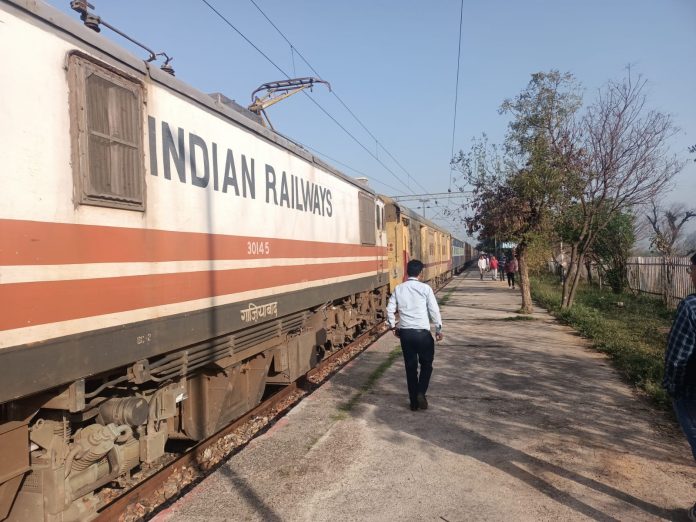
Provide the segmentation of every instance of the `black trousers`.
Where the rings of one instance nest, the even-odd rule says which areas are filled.
[[[515,273],[513,272],[509,272],[511,273],[507,273],[507,279],[509,288],[510,286],[514,287],[515,285]]]
[[[433,367],[432,366],[434,358],[434,340],[429,330],[411,329],[400,329],[400,339],[404,359],[409,396],[411,404],[416,404],[416,398],[419,393],[426,394],[431,376]],[[420,375],[417,369],[420,363]]]

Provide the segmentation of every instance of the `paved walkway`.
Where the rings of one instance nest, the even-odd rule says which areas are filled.
[[[168,510],[159,514],[157,520],[355,521],[578,520],[686,520],[684,508],[696,500],[696,471],[685,442],[665,415],[652,409],[620,380],[602,355],[588,349],[584,340],[539,309],[531,321],[515,320],[521,297],[501,282],[480,281],[477,272],[456,278],[440,295],[448,299],[443,308],[445,341],[438,346],[427,411],[409,411],[402,359],[398,359],[348,413],[340,409],[396,347],[396,339],[388,334],[328,383],[300,404],[266,434],[258,438]]]

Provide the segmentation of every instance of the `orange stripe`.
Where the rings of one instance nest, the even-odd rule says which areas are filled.
[[[126,311],[248,291],[368,272],[377,273],[377,263],[373,261],[257,268],[170,274],[64,281],[21,283],[0,285],[0,301],[8,305],[0,316],[0,330],[4,330]]]
[[[199,233],[97,226],[0,219],[0,265],[39,265],[119,262],[152,262],[198,260],[223,260],[264,258],[302,258],[371,256],[386,255],[386,247],[367,247],[357,244],[350,244]],[[269,241],[270,255],[251,254],[247,252],[248,241]]]

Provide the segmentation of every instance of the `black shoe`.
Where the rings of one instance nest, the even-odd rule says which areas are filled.
[[[417,396],[417,402],[418,408],[422,409],[424,410],[428,408],[428,403],[426,398],[424,394],[420,393]]]
[[[418,408],[418,406],[419,405],[411,403],[413,404],[410,404],[410,410],[412,411],[416,411]]]

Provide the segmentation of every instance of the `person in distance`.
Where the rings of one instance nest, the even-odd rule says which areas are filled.
[[[480,273],[480,279],[483,280],[484,276],[484,274],[487,270],[487,262],[484,255],[482,254],[481,254],[478,261],[477,265]]]
[[[512,254],[506,264],[506,269],[508,285],[510,287],[515,290],[515,274],[518,270],[518,262],[514,254]]]
[[[497,258],[493,255],[494,256],[491,256],[489,264],[491,273],[491,279],[495,281],[496,279],[497,281],[498,273],[498,262]]]
[[[424,264],[418,260],[412,260],[407,263],[408,280],[397,286],[390,298],[387,308],[387,318],[389,325],[395,336],[399,336],[404,359],[411,411],[428,408],[426,395],[431,377],[435,343],[430,331],[430,320],[436,325],[436,338],[439,342],[443,339],[441,314],[431,286],[421,282]],[[395,315],[397,309],[399,313],[399,325],[397,329]],[[420,362],[420,374],[417,370]]]

